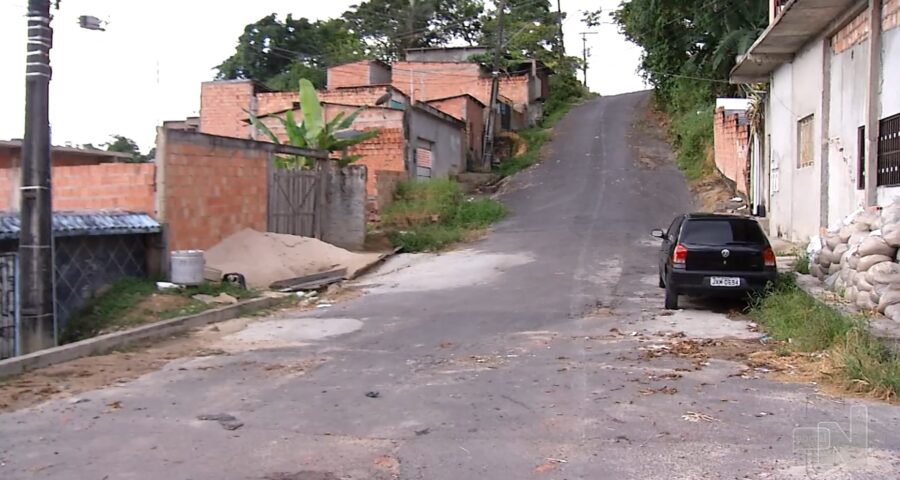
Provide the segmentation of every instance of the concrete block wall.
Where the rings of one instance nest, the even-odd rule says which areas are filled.
[[[208,249],[226,237],[244,228],[266,231],[267,225],[267,169],[272,153],[270,144],[191,132],[159,130],[157,152],[158,220],[167,227],[169,250]]]
[[[53,209],[57,211],[86,210],[122,210],[154,214],[155,176],[155,166],[151,164],[111,164],[60,166],[52,166],[53,188]],[[19,189],[21,180],[19,168],[2,168],[0,172],[0,210],[18,211],[20,202]]]
[[[718,170],[727,178],[735,183],[737,191],[744,195],[748,194],[747,170],[749,166],[749,156],[748,158],[750,132],[749,125],[740,125],[738,113],[727,113],[723,107],[719,107],[716,111],[714,119],[714,141],[715,163]]]
[[[351,165],[342,169],[338,167],[336,162],[328,162],[326,169],[328,174],[324,175],[326,184],[325,199],[322,212],[322,241],[351,250],[361,250],[365,242],[366,232],[366,210],[367,196],[366,192],[367,176],[367,168],[363,165]]]

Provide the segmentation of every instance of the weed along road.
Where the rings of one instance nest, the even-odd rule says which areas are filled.
[[[235,326],[224,322],[200,354],[183,356],[137,378],[0,415],[0,477],[4,479],[428,479],[630,479],[895,478],[900,466],[900,409],[886,403],[819,393],[816,386],[770,364],[747,364],[752,352],[765,349],[753,324],[730,304],[682,302],[684,310],[666,313],[657,280],[657,244],[648,234],[653,227],[666,227],[675,214],[691,210],[691,196],[657,128],[645,122],[646,92],[600,98],[576,108],[559,123],[542,163],[514,177],[501,192],[511,215],[481,240],[438,255],[399,255],[356,283],[363,295],[310,313],[285,311]]]

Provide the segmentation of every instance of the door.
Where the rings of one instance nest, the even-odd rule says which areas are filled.
[[[428,179],[433,177],[433,166],[434,162],[433,155],[432,143],[424,140],[419,139],[417,142],[417,146],[415,152],[415,156],[416,174],[417,178]]]

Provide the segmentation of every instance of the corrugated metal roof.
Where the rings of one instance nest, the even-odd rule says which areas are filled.
[[[107,212],[53,212],[52,224],[54,236],[76,236],[153,233],[161,231],[161,225],[147,214],[117,211]],[[18,212],[0,212],[0,239],[17,239],[20,231],[20,217]]]

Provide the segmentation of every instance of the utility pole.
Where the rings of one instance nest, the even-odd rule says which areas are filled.
[[[503,42],[505,7],[505,0],[499,0],[498,5],[498,28],[493,63],[491,88],[490,97],[490,105],[483,145],[483,168],[489,170],[493,162],[495,119],[499,94],[499,79],[501,55],[501,51],[503,47]]]
[[[20,273],[20,345],[24,354],[55,346],[56,340],[53,289],[52,218],[50,168],[49,86],[52,71],[50,66],[49,55],[52,43],[50,0],[29,0],[27,19],[28,29],[26,75],[26,107],[25,130],[23,146],[21,196],[21,223],[19,243]]]
[[[598,32],[581,32],[580,35],[582,36],[583,44],[583,65],[582,67],[584,79],[584,85],[586,88],[588,84],[587,77],[588,64],[587,61],[589,54],[589,50],[587,44],[587,35],[591,35],[598,34]]]
[[[557,0],[559,39],[559,61],[561,65],[565,56],[565,49],[563,31],[563,20],[561,6],[561,0]]]

